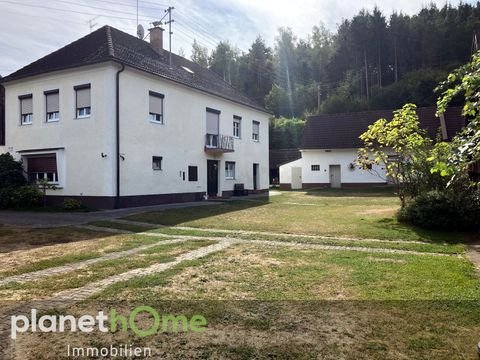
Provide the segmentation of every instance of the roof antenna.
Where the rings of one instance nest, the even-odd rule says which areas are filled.
[[[94,27],[99,25],[98,23],[94,23],[95,20],[101,16],[99,15],[87,21],[88,25],[89,24],[90,33],[92,33],[92,32],[94,28]]]

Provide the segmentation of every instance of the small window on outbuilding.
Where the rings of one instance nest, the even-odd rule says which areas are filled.
[[[153,156],[152,159],[152,169],[155,170],[162,170],[162,167],[163,157],[159,156]]]
[[[320,165],[311,165],[311,171],[320,171]]]

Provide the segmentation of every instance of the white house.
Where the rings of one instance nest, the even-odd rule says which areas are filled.
[[[290,162],[280,166],[280,187],[284,189],[304,189],[326,187],[338,188],[343,187],[360,187],[375,184],[386,184],[385,168],[381,166],[374,166],[368,170],[362,170],[354,165],[358,150],[362,145],[359,136],[367,130],[368,126],[381,118],[391,119],[394,111],[386,110],[384,111],[368,111],[352,113],[327,114],[309,117],[304,129],[301,147],[301,159]],[[417,108],[420,124],[433,139],[439,134],[447,141],[464,126],[465,121],[461,114],[461,108],[455,107],[449,108],[441,118],[435,117],[435,107]]]
[[[250,192],[266,192],[269,184],[268,143],[268,113],[259,105],[236,90],[212,72],[182,57],[173,54],[169,65],[169,53],[163,50],[163,29],[156,27],[150,30],[150,44],[111,27],[106,26],[1,79],[6,91],[6,150],[22,161],[31,180],[46,178],[59,188],[48,192],[50,203],[60,203],[66,198],[80,198],[84,204],[98,208],[124,207],[173,202],[200,200],[207,194],[211,196],[230,196],[236,184],[242,184]]]

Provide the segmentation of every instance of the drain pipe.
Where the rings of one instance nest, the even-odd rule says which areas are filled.
[[[121,67],[116,74],[116,191],[115,204],[115,208],[119,208],[120,204],[120,75],[125,69],[125,65],[120,63]]]

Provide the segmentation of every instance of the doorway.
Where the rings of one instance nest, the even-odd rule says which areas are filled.
[[[291,170],[291,189],[294,190],[302,189],[302,168],[300,167],[292,167]]]
[[[208,196],[217,196],[218,194],[218,174],[219,176],[218,161],[216,160],[207,160],[207,192]]]
[[[330,184],[331,188],[341,188],[341,169],[340,165],[330,165],[329,168],[330,180]]]
[[[253,190],[258,190],[259,188],[259,164],[253,164]]]

